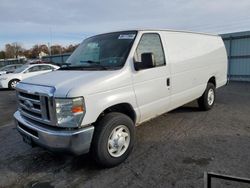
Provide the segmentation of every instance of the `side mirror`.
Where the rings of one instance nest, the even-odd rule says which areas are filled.
[[[137,69],[137,71],[142,69],[146,69],[155,67],[155,62],[153,53],[142,53],[141,56],[141,62],[135,62],[134,65],[136,71]]]

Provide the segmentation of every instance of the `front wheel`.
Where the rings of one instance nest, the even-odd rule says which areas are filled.
[[[207,87],[204,93],[198,100],[198,104],[201,110],[206,110],[206,111],[211,109],[213,107],[215,100],[216,95],[215,94],[215,88],[214,84],[210,83],[209,84],[208,82]]]
[[[134,144],[135,134],[135,127],[133,121],[127,116],[121,113],[113,112],[106,115],[98,122],[96,126],[91,149],[93,157],[98,164],[105,167],[112,167],[117,165],[123,162],[129,155],[132,150]]]
[[[9,89],[15,89],[17,84],[20,80],[16,79],[14,79],[10,81],[8,85]]]

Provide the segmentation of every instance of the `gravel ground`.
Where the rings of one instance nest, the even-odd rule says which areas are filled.
[[[21,137],[17,132],[12,122],[12,114],[15,109],[15,92],[6,90],[0,90],[0,183],[0,187],[163,187],[198,188],[203,187],[203,180],[204,172],[208,171],[230,175],[250,178],[250,83],[231,82],[228,86],[218,90],[217,97],[217,101],[213,109],[207,112],[198,111],[196,101],[161,116],[139,126],[136,130],[137,141],[134,149],[130,157],[122,164],[116,167],[109,169],[101,169],[96,166],[89,155],[78,156],[78,157],[54,154],[37,147],[33,148],[23,143]],[[250,186],[246,184],[232,183],[227,181],[217,180],[212,183],[213,187],[238,187],[242,188]]]

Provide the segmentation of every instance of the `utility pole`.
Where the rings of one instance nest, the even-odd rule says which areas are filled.
[[[51,49],[49,41],[48,43],[48,48],[50,57],[51,55]]]
[[[51,27],[49,28],[50,34],[50,45],[51,45],[49,49],[50,53],[50,57],[52,54],[51,53],[52,39],[52,31]]]

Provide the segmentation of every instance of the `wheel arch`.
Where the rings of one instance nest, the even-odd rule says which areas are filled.
[[[214,85],[216,89],[216,78],[217,77],[213,76],[211,77],[210,77],[207,83],[211,83],[214,84]]]
[[[108,113],[113,112],[119,112],[124,114],[131,118],[134,123],[136,123],[137,117],[135,110],[134,110],[132,105],[128,103],[119,103],[108,107],[104,110],[101,113],[98,117],[96,123],[99,120]]]
[[[8,87],[10,88],[10,85],[12,81],[17,80],[19,83],[21,80],[17,78],[13,78],[11,79],[10,79],[8,83]]]

